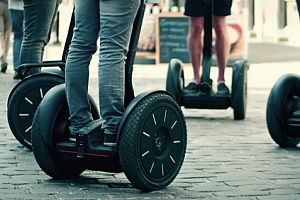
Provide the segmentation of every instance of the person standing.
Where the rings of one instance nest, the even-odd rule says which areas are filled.
[[[41,63],[43,59],[44,48],[48,43],[50,39],[53,23],[61,0],[23,0],[24,4],[24,28],[23,39],[21,47],[20,56],[20,65],[27,63]],[[39,73],[41,68],[31,68],[25,76],[28,76],[32,74]]]
[[[183,90],[184,93],[193,93],[199,91],[199,85],[201,82],[200,69],[202,54],[202,35],[204,24],[204,12],[206,0],[185,0],[185,15],[189,17],[189,31],[187,39],[187,43],[191,62],[193,68],[194,78]],[[217,93],[220,94],[225,95],[229,94],[229,90],[225,83],[224,74],[228,59],[230,46],[229,41],[226,25],[226,16],[230,15],[231,13],[232,0],[214,0],[213,27],[216,33],[215,50],[217,59],[217,63],[219,71],[218,76],[217,83],[218,81],[217,89]]]
[[[7,56],[10,45],[11,24],[10,20],[10,16],[8,8],[8,0],[0,0],[0,52],[1,68],[1,72],[4,73],[6,72],[8,63],[7,62]]]
[[[70,115],[69,122],[70,120],[70,141],[76,141],[76,136],[81,128],[93,121],[88,98],[88,89],[89,67],[92,56],[97,51],[97,41],[100,36],[100,48],[98,69],[100,114],[105,121],[102,125],[102,129],[104,129],[104,146],[116,146],[116,142],[119,124],[123,116],[125,110],[124,106],[125,86],[125,65],[126,55],[128,51],[133,24],[136,15],[140,4],[140,0],[75,0],[75,24],[74,33],[69,50],[66,63],[66,93]]]
[[[13,76],[13,79],[20,79],[20,77],[17,71],[20,65],[20,52],[23,36],[23,26],[24,20],[23,13],[23,9],[24,3],[23,5],[23,0],[9,0],[8,2],[8,6],[10,13],[12,28],[13,36],[14,34],[13,41],[13,68],[15,72]]]

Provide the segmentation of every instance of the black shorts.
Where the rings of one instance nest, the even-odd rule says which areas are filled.
[[[204,16],[204,11],[205,5],[204,0],[186,0],[185,3],[185,10],[184,15],[192,17],[200,17]],[[214,15],[217,16],[227,16],[231,14],[231,12],[232,0],[214,0]]]

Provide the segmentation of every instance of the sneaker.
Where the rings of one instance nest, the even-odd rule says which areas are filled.
[[[2,73],[6,73],[7,67],[7,62],[3,62],[1,65],[1,71]]]
[[[18,72],[16,71],[13,76],[13,80],[14,79],[16,80],[21,79]]]
[[[199,85],[193,82],[190,82],[187,86],[182,89],[182,92],[186,94],[191,93],[195,93],[199,91]]]
[[[227,86],[226,87],[225,83],[221,83],[217,85],[217,94],[226,95],[230,94],[229,93],[229,90]]]
[[[106,146],[115,147],[117,144],[117,135],[115,134],[105,134],[104,136],[104,140],[103,145]]]

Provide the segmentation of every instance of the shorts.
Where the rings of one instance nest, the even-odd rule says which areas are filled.
[[[191,17],[203,17],[205,12],[204,13],[205,4],[204,0],[186,0],[185,3],[185,10],[184,15]],[[217,16],[227,16],[231,14],[231,12],[232,0],[214,0],[214,15]]]

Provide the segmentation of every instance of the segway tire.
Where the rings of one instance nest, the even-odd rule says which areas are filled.
[[[58,151],[56,149],[56,144],[65,141],[69,139],[68,121],[69,115],[69,111],[65,92],[64,85],[58,85],[50,90],[40,104],[34,116],[32,126],[32,146],[34,155],[37,162],[41,169],[48,175],[55,179],[67,179],[76,177],[82,173],[85,169],[77,162],[76,158],[71,161],[69,160],[67,161],[59,159]],[[94,119],[99,119],[99,113],[93,100],[89,95],[89,99],[91,107],[91,111]],[[50,142],[45,140],[50,139],[48,138],[52,138]]]
[[[33,120],[32,143],[34,155],[37,162],[40,167],[46,174],[55,179],[67,179],[76,177],[80,175],[84,170],[84,169],[79,167],[75,165],[73,165],[73,167],[66,166],[65,167],[63,163],[61,163],[56,154],[55,148],[55,144],[52,146],[47,145],[44,141],[44,139],[40,130],[40,125],[39,127],[38,119],[41,118],[40,107],[38,107],[38,108],[35,115]],[[52,118],[48,118],[49,122],[53,119]]]
[[[296,75],[284,75],[277,81],[271,90],[268,98],[266,112],[266,121],[268,130],[271,137],[279,146],[284,147],[294,147],[300,142],[300,138],[296,137],[290,137],[288,133],[289,132],[287,123],[287,119],[290,117],[291,113],[287,112],[286,110],[288,102],[295,95],[299,96],[300,92],[300,77]]]
[[[169,185],[175,178],[179,172],[185,156],[187,138],[186,125],[182,111],[174,99],[165,93],[152,93],[138,102],[127,117],[121,132],[119,142],[119,148],[120,162],[123,170],[126,176],[135,187],[143,191],[149,191],[162,189]]]
[[[33,75],[23,80],[16,85],[12,91],[8,100],[7,109],[7,117],[9,126],[13,134],[18,141],[24,146],[29,149],[32,149],[31,138],[31,133],[32,123],[33,117],[38,106],[41,101],[44,97],[48,90],[55,86],[64,82],[64,77],[56,74],[41,73],[39,74]]]
[[[237,61],[236,61],[233,67],[232,84],[232,97],[231,95],[232,104],[234,119],[237,120],[241,120],[245,119],[246,114],[247,98],[247,77],[248,65],[247,61],[243,60],[239,60]]]

